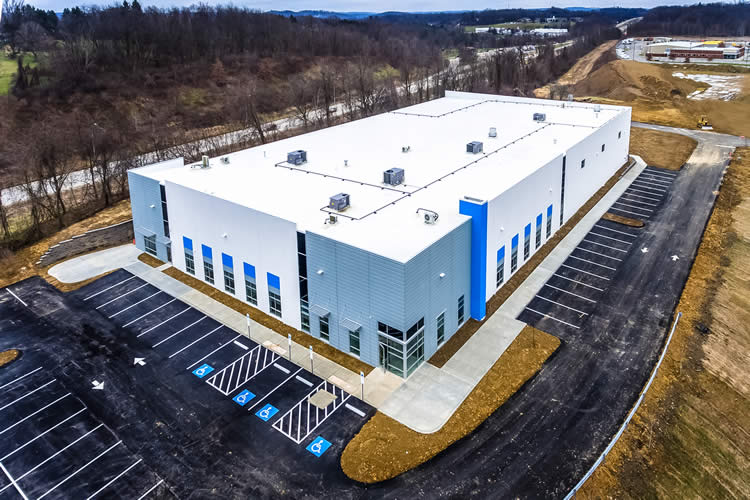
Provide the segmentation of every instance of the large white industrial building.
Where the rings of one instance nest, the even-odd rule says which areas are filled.
[[[470,318],[484,319],[486,302],[628,159],[630,108],[455,92],[447,92],[444,98],[192,164],[179,159],[131,170],[129,180],[137,246],[182,270],[351,355],[407,378]]]

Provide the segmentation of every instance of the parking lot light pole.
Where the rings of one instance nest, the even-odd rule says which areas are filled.
[[[309,347],[310,358],[311,368],[311,373],[314,374],[313,357],[313,348],[311,344]]]
[[[361,370],[360,372],[361,388],[361,398],[363,402],[364,400],[364,389],[365,379],[364,374]]]
[[[251,325],[249,313],[246,314],[247,330],[248,338],[251,339]]]
[[[292,338],[291,334],[288,334],[288,358],[291,362],[292,354],[291,356],[292,344]]]

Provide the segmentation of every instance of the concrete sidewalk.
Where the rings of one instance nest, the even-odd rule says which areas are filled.
[[[104,273],[118,269],[137,261],[137,256],[143,252],[131,244],[127,244],[71,258],[51,267],[48,272],[52,276],[63,283],[77,283],[94,277]]]
[[[597,222],[630,185],[646,166],[642,158],[634,156],[636,163],[601,199],[563,239],[517,289],[442,368],[425,363],[378,407],[382,412],[419,433],[434,433],[442,427],[517,336],[526,324],[515,319]]]

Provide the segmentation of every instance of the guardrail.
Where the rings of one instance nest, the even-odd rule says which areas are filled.
[[[605,459],[608,454],[625,431],[632,418],[638,409],[652,383],[665,356],[677,325],[681,317],[682,313],[678,312],[674,323],[659,359],[653,370],[651,375],[647,383],[644,387],[636,403],[615,435],[609,444],[584,476],[563,499],[568,500],[574,497],[587,480],[591,477],[597,468]]]

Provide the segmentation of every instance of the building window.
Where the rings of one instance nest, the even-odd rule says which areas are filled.
[[[349,329],[349,349],[350,353],[360,357],[360,331],[358,330],[354,331]]]
[[[563,227],[564,209],[564,204],[565,196],[564,198],[565,188],[566,166],[566,156],[564,156],[562,163],[562,168],[561,191],[561,201],[560,216],[560,220],[559,227]]]
[[[551,204],[547,209],[546,233],[546,238],[549,239],[551,235],[552,229],[552,215],[553,207]]]
[[[464,322],[464,295],[463,295],[458,298],[457,316],[458,320],[457,322],[459,326]]]
[[[211,284],[214,284],[214,272],[212,263],[204,258],[204,277],[205,281]]]
[[[498,250],[497,255],[496,281],[496,287],[500,287],[504,281],[504,268],[505,250],[504,246]]]
[[[511,262],[511,273],[517,272],[518,264],[518,244],[519,236],[517,233],[512,239]]]
[[[542,214],[539,214],[536,219],[535,234],[535,249],[537,249],[541,246],[542,234]]]
[[[225,269],[224,270],[224,281],[225,291],[230,292],[228,293],[235,294],[235,283],[233,270]]]
[[[580,161],[582,162],[581,163],[580,168],[584,168],[585,166],[585,159],[584,159]]]
[[[144,247],[146,252],[150,254],[155,256],[157,255],[156,242],[156,236],[155,235],[149,236],[144,237]]]
[[[622,132],[620,131],[618,131],[618,139],[622,138],[621,137]]]
[[[320,337],[322,340],[329,341],[330,334],[329,329],[329,323],[328,316],[320,316],[319,319],[319,325]]]
[[[161,205],[163,224],[164,236],[169,237],[170,236],[169,225],[165,187],[164,185],[160,185]]]
[[[310,322],[309,307],[309,303],[305,300],[300,300],[301,316],[301,327],[303,331],[310,333]]]
[[[278,317],[282,317],[282,312],[281,299],[280,292],[276,292],[272,290],[269,290],[269,309],[272,314]]]
[[[437,345],[440,346],[444,342],[445,338],[445,312],[442,312],[437,318]]]
[[[531,228],[531,224],[526,224],[524,232],[524,260],[528,260],[530,255],[530,244],[531,236],[530,238]]]
[[[601,152],[604,152],[605,150],[605,144],[602,144],[601,147]]]
[[[246,300],[253,305],[257,305],[257,288],[255,283],[254,278],[250,278],[246,276],[245,278],[245,282]]]
[[[186,271],[190,274],[195,275],[195,267],[194,258],[192,252],[186,249],[185,252],[185,265]]]

